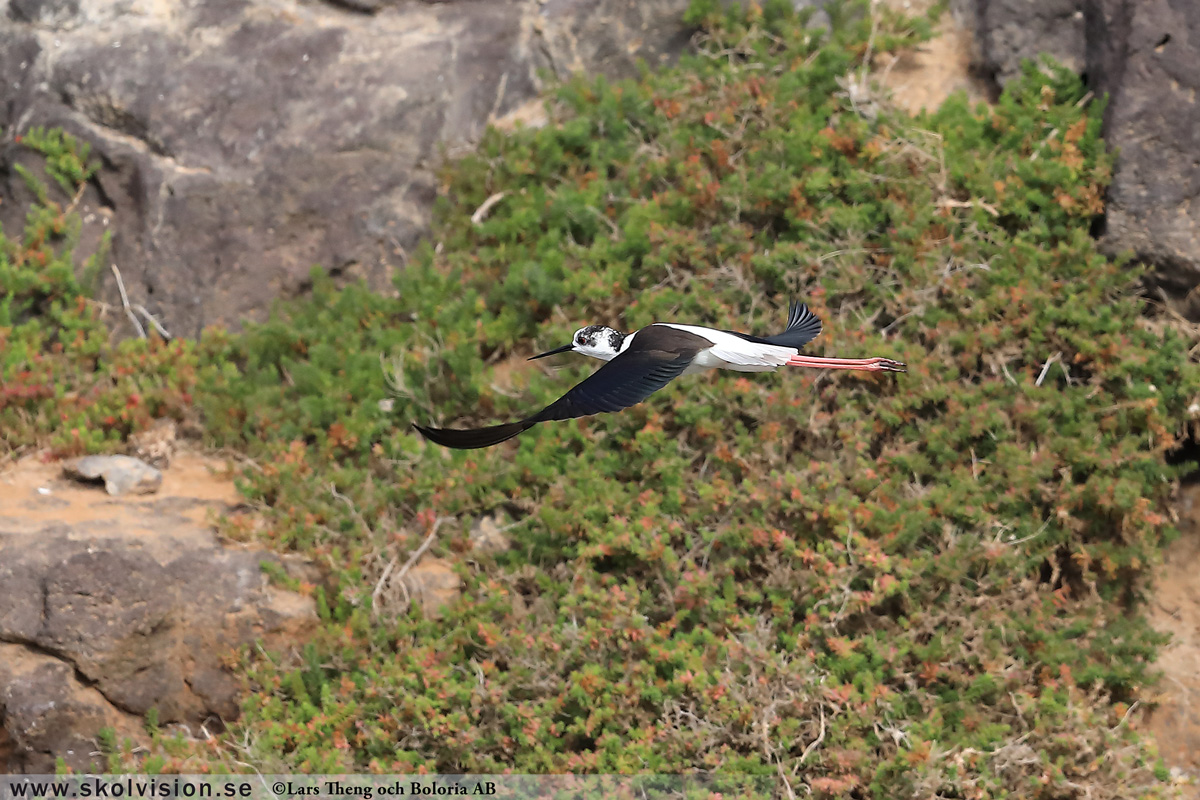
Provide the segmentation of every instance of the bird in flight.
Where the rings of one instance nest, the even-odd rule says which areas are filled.
[[[679,376],[716,368],[744,372],[771,372],[782,366],[871,371],[906,372],[906,364],[886,358],[846,359],[802,356],[798,350],[822,332],[822,321],[802,303],[790,303],[787,327],[782,333],[764,338],[748,334],[673,323],[654,323],[628,335],[603,325],[591,325],[577,330],[570,343],[532,357],[529,361],[572,350],[608,363],[544,409],[524,419],[501,425],[472,429],[442,429],[413,425],[426,439],[448,448],[469,449],[489,447],[514,437],[539,423],[619,411],[641,402]]]

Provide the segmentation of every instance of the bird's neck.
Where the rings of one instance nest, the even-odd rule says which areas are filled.
[[[605,361],[610,361],[625,350],[632,341],[633,335],[610,329],[601,334],[596,348],[584,352],[590,356]]]
[[[613,346],[614,353],[606,360],[610,360],[626,350],[632,342],[634,335],[613,330],[610,334],[612,347]]]

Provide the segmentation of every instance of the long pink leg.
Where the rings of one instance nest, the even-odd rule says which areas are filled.
[[[809,367],[814,368],[875,371],[907,372],[907,367],[904,363],[881,357],[862,359],[846,359],[830,358],[795,355],[788,362],[789,366]]]

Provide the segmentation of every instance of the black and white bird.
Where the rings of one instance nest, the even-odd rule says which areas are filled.
[[[906,372],[906,364],[886,358],[848,359],[801,356],[798,350],[822,332],[822,321],[803,304],[794,301],[790,304],[787,328],[782,333],[764,338],[737,332],[673,323],[654,323],[628,335],[603,325],[591,325],[577,330],[570,344],[533,356],[530,361],[570,350],[608,362],[545,409],[521,420],[497,426],[473,429],[440,429],[413,425],[424,437],[437,444],[456,449],[474,449],[495,445],[522,433],[538,423],[618,411],[640,403],[675,378],[715,368],[744,372],[771,372],[782,366],[871,371]]]

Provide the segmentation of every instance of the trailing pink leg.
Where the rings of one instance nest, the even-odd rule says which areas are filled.
[[[879,357],[864,359],[846,359],[830,358],[795,355],[788,362],[789,366],[831,369],[874,371],[907,372],[906,364],[886,358]]]

